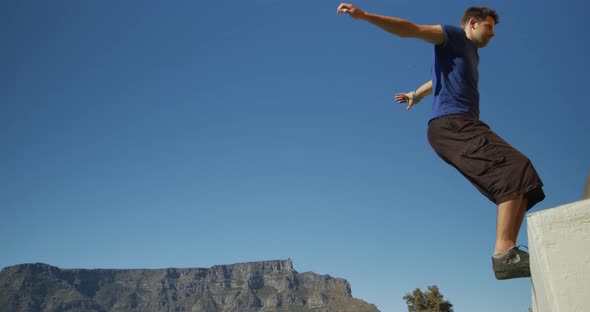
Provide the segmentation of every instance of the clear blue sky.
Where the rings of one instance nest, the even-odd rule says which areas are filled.
[[[405,311],[404,293],[436,283],[458,311],[527,311],[531,301],[530,280],[495,281],[490,258],[494,245],[496,207],[432,152],[425,135],[430,111],[429,98],[409,112],[392,100],[395,92],[408,92],[430,78],[433,47],[417,40],[397,38],[367,23],[336,13],[339,1],[199,1],[3,1],[0,5],[1,61],[0,118],[0,267],[38,261],[64,268],[137,268],[202,267],[251,261],[291,258],[298,272],[310,271],[348,279],[354,296],[375,304],[384,312]],[[466,6],[487,4],[498,10],[501,20],[490,46],[480,51],[481,117],[498,133],[531,158],[545,184],[546,198],[533,212],[580,199],[590,166],[588,80],[587,12],[583,1],[402,1],[353,1],[367,11],[406,18],[422,24],[457,24]],[[525,223],[519,241],[527,245]]]

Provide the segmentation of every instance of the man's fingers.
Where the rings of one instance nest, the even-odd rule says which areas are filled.
[[[352,5],[347,3],[341,3],[338,8],[337,11],[338,14],[345,13],[351,13],[352,9]]]
[[[399,93],[395,95],[395,100],[399,103],[401,104],[406,103],[409,101],[409,96],[408,98],[407,94]]]

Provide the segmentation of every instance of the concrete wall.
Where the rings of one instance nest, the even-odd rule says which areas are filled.
[[[583,194],[583,198],[586,199],[590,199],[590,173],[589,173]]]
[[[533,213],[527,217],[531,267],[532,295],[532,308],[534,312],[590,312],[590,199],[581,201]]]

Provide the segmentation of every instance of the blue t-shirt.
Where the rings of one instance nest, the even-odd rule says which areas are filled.
[[[445,36],[445,43],[435,46],[434,56],[433,83],[433,96],[432,119],[452,114],[461,114],[469,116],[475,119],[479,119],[479,98],[478,85],[479,75],[478,71],[479,57],[477,44],[473,41],[466,37],[465,31],[459,27],[448,25],[441,25]]]

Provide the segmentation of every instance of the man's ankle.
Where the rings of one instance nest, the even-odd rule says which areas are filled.
[[[510,245],[512,246],[505,248],[507,247],[496,247],[495,251],[494,252],[494,256],[498,256],[504,254],[510,250],[516,247],[516,245]]]

